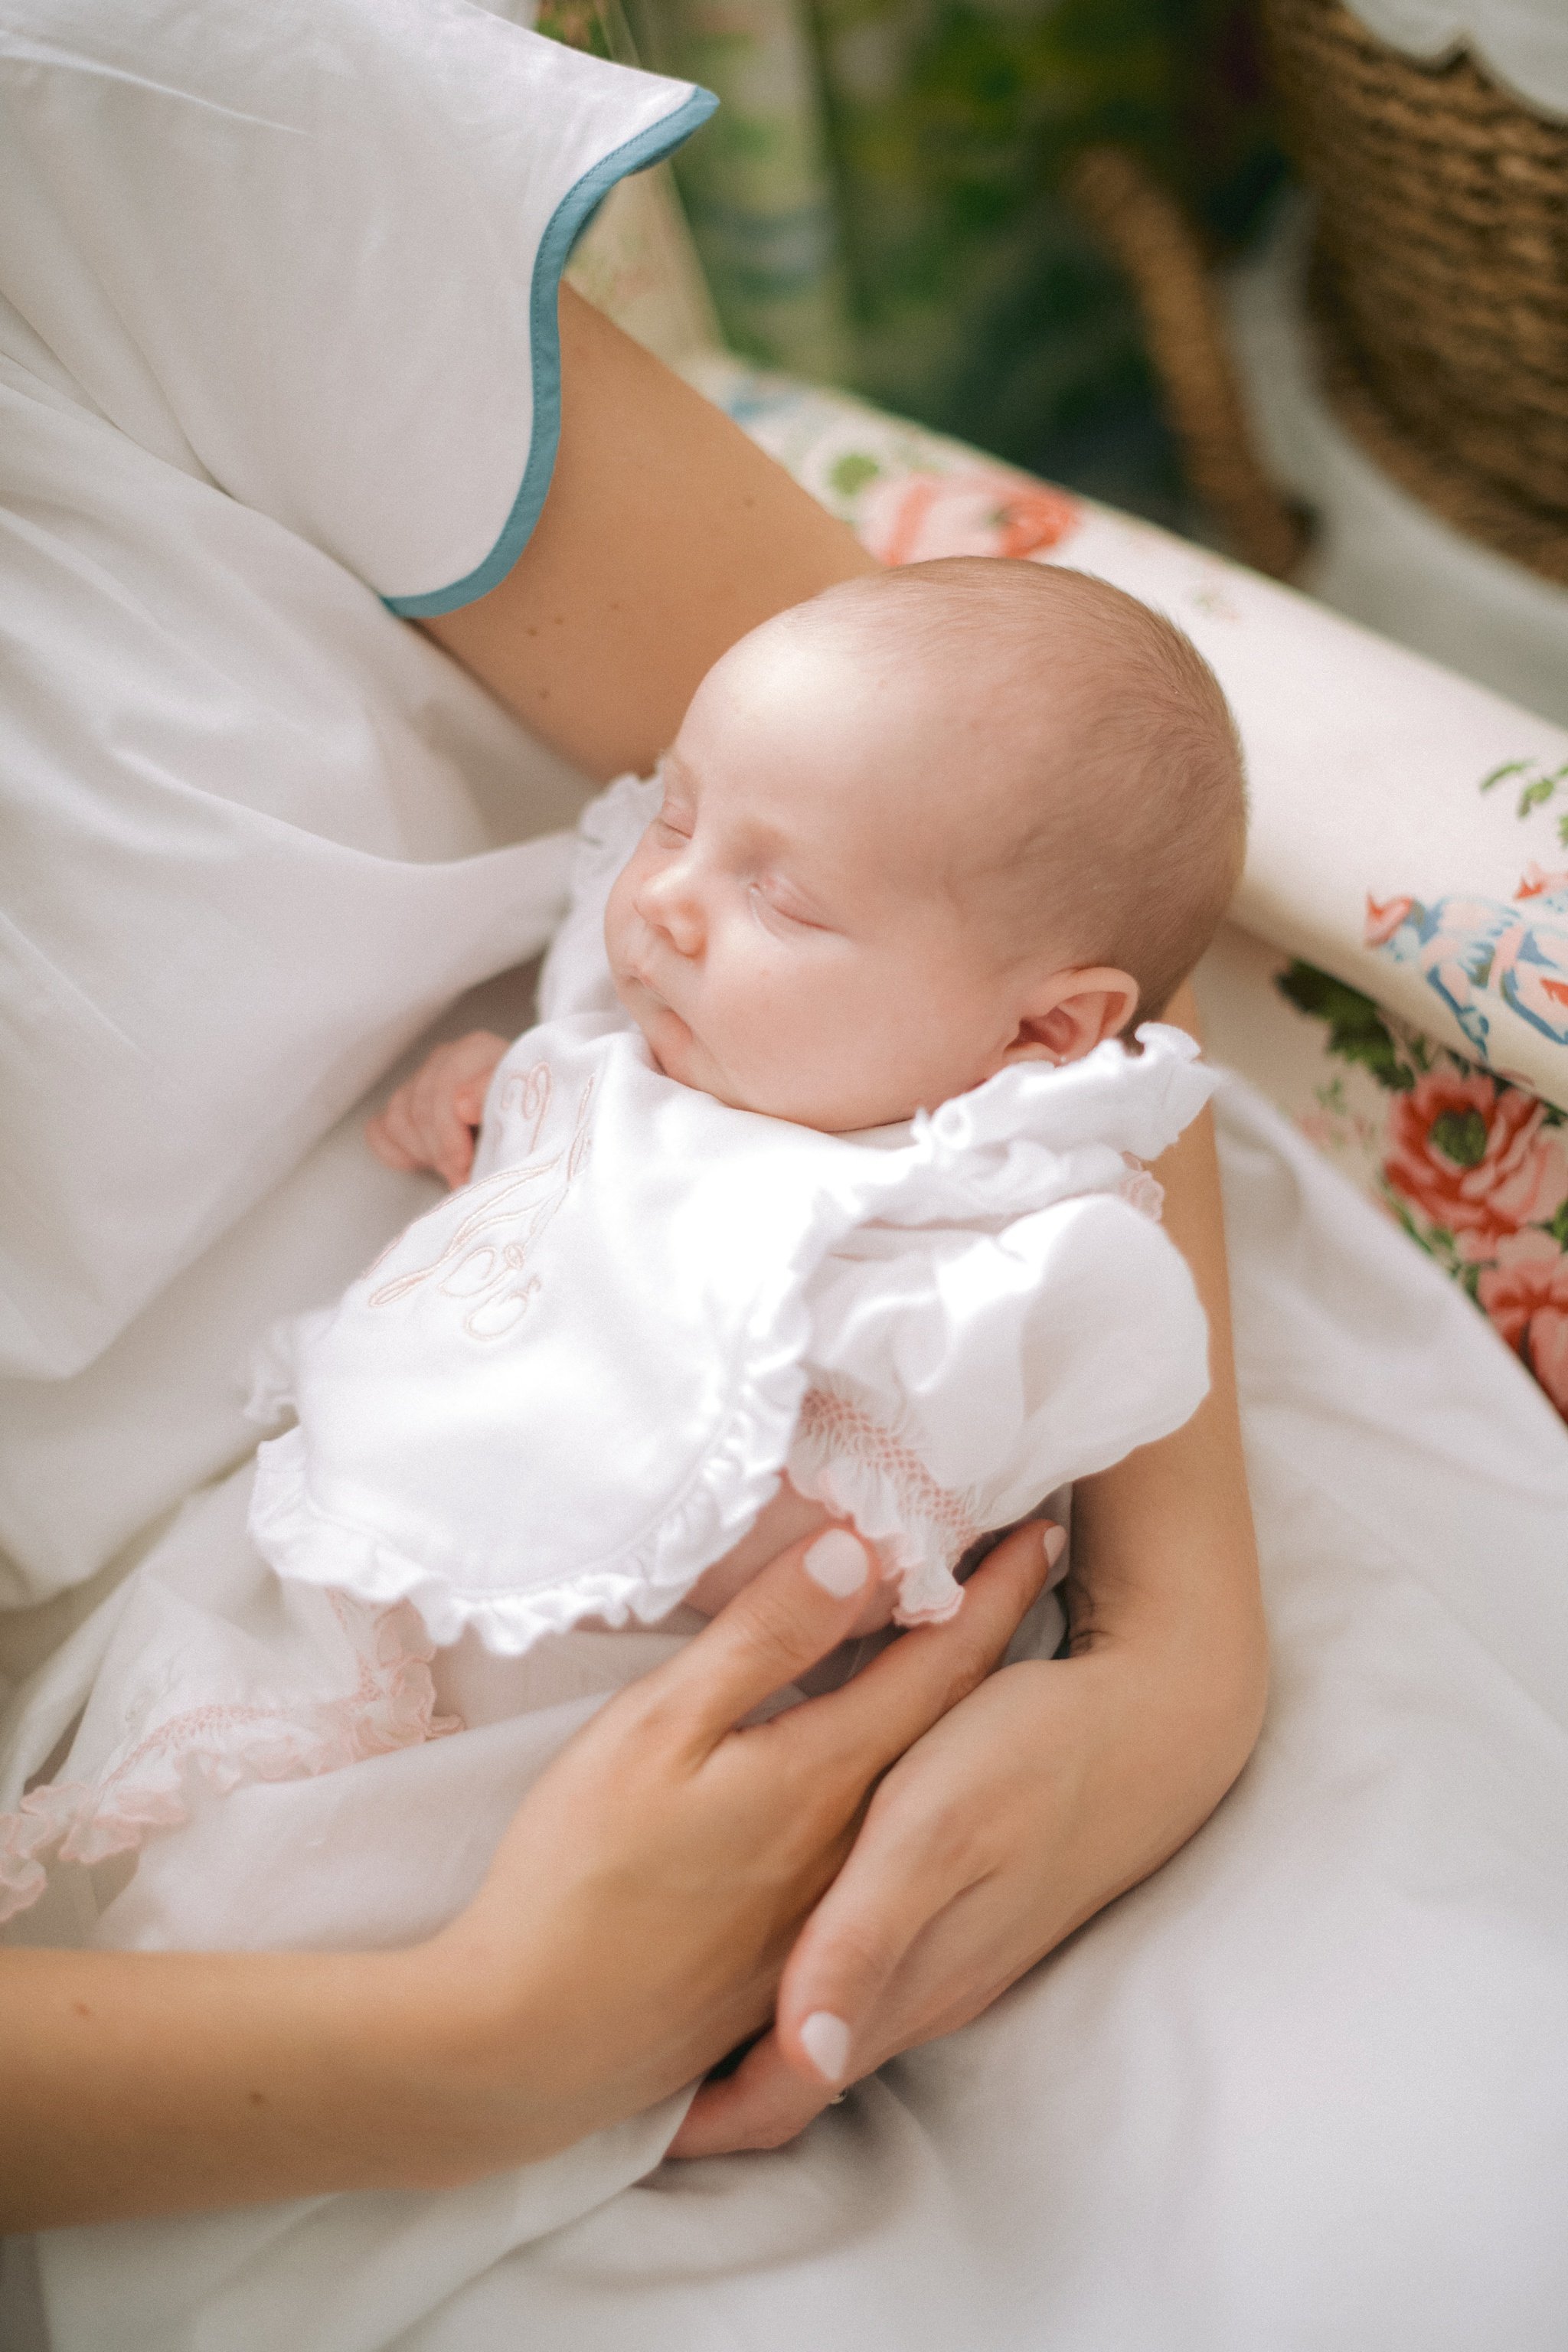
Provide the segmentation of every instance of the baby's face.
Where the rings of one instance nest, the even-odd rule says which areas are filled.
[[[930,756],[936,692],[847,649],[773,627],[742,642],[704,679],[663,769],[664,803],[611,892],[605,933],[616,989],[666,1074],[730,1104],[834,1132],[899,1121],[981,1083],[1016,1050],[1025,982],[999,962],[987,933],[983,897],[963,887],[977,864],[976,827],[984,784],[954,759],[951,723],[941,761]]]

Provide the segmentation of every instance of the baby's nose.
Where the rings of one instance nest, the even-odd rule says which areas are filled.
[[[698,955],[703,944],[704,928],[700,899],[679,862],[665,867],[645,882],[637,895],[637,909],[650,927],[663,934],[677,952],[689,958]]]

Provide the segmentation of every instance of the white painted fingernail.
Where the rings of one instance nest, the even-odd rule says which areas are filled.
[[[868,1563],[867,1551],[860,1542],[846,1529],[836,1528],[827,1529],[810,1547],[804,1557],[805,1570],[821,1588],[836,1598],[847,1598],[861,1591],[867,1580]]]
[[[1051,1524],[1045,1528],[1043,1535],[1043,1550],[1047,1568],[1055,1569],[1065,1549],[1068,1540],[1066,1531],[1058,1525]]]
[[[842,2019],[831,2012],[818,2011],[808,2015],[800,2027],[800,2040],[812,2063],[826,2080],[835,2083],[841,2082],[847,2069],[851,2040],[850,2030]]]

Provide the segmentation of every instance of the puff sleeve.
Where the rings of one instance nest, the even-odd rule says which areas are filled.
[[[862,1226],[823,1264],[813,1282],[807,1393],[789,1459],[790,1480],[883,1544],[900,1571],[898,1615],[905,1623],[942,1618],[959,1605],[952,1568],[977,1536],[1022,1517],[1055,1488],[1101,1469],[1184,1423],[1206,1392],[1206,1322],[1184,1262],[1153,1220],[1116,1192],[1097,1192],[1059,1202],[986,1232]]]

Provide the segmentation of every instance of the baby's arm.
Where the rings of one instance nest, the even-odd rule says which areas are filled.
[[[479,1030],[434,1049],[413,1077],[396,1090],[382,1112],[366,1123],[365,1137],[374,1153],[388,1166],[400,1171],[434,1171],[454,1190],[467,1181],[472,1166],[476,1139],[491,1076],[510,1046],[507,1039]]]

